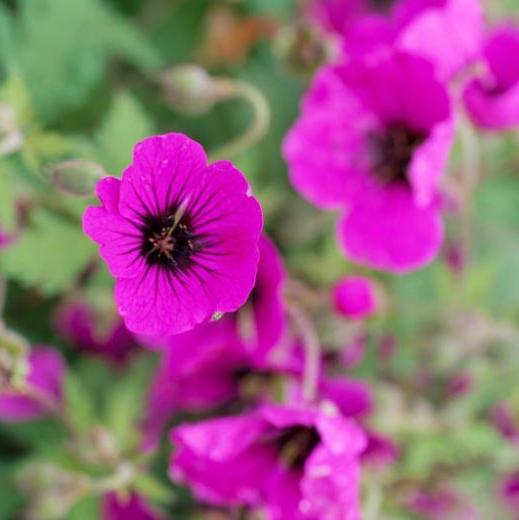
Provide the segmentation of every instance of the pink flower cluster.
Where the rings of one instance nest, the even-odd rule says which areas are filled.
[[[262,511],[269,519],[294,519],[355,520],[360,518],[359,485],[362,462],[389,463],[395,459],[398,450],[388,439],[368,430],[365,419],[373,409],[373,400],[367,384],[330,370],[340,365],[321,355],[316,364],[315,395],[308,399],[303,390],[307,365],[304,334],[290,321],[285,300],[286,270],[276,246],[262,231],[262,214],[242,174],[227,161],[208,166],[201,146],[181,134],[169,134],[149,138],[136,146],[133,163],[123,174],[122,179],[104,178],[96,189],[102,205],[85,210],[84,231],[100,245],[100,252],[115,280],[115,302],[122,319],[112,320],[101,335],[96,312],[79,299],[68,302],[58,310],[55,327],[74,347],[122,366],[140,344],[159,353],[161,359],[148,391],[148,405],[142,425],[142,450],[155,449],[172,419],[180,415],[214,414],[217,417],[175,427],[170,435],[174,448],[170,468],[171,479],[189,485],[195,496],[208,506],[243,507]],[[24,387],[0,393],[0,419],[23,422],[46,413],[62,414],[64,408],[63,395],[64,362],[54,350],[35,348],[29,359],[29,373]],[[359,320],[377,311],[378,297],[368,278],[347,277],[333,291],[333,304],[344,317]],[[125,499],[109,492],[104,499],[104,518],[160,518],[136,492]]]
[[[317,74],[302,103],[300,116],[284,140],[283,151],[294,188],[312,203],[321,208],[342,211],[337,231],[340,245],[350,260],[378,269],[401,273],[424,266],[437,256],[443,238],[441,180],[445,172],[459,117],[455,113],[465,111],[475,124],[490,131],[519,127],[519,71],[515,57],[519,56],[519,30],[510,24],[491,29],[487,36],[479,0],[398,0],[381,5],[367,0],[315,0],[309,3],[308,15],[343,41],[342,54],[337,63],[324,66]]]
[[[147,394],[148,405],[142,426],[143,449],[155,449],[172,420],[180,415],[197,420],[173,428],[169,437],[174,447],[169,470],[172,481],[188,485],[196,498],[208,506],[257,509],[269,520],[360,520],[359,487],[362,463],[388,464],[399,455],[394,442],[370,430],[366,419],[375,406],[368,386],[344,373],[362,358],[365,338],[359,333],[348,351],[318,356],[308,372],[311,339],[287,308],[284,295],[288,275],[275,244],[263,233],[263,214],[244,175],[226,160],[210,164],[201,145],[180,133],[149,137],[136,145],[132,162],[120,178],[106,177],[96,185],[100,205],[87,207],[83,219],[83,231],[99,245],[99,252],[115,281],[115,303],[120,316],[100,335],[93,310],[76,300],[60,308],[55,325],[63,337],[83,351],[102,356],[120,366],[128,360],[140,344],[159,353],[160,361]],[[339,211],[337,238],[348,259],[372,268],[400,273],[420,268],[435,259],[444,238],[442,183],[460,119],[466,116],[486,131],[509,129],[519,125],[519,60],[508,59],[519,54],[519,31],[508,23],[487,33],[478,0],[396,0],[383,8],[371,0],[312,0],[306,14],[342,41],[340,58],[319,70],[302,102],[301,113],[284,140],[282,149],[293,187],[310,202],[321,209]],[[0,393],[0,419],[23,422],[62,408],[65,364],[55,351],[40,346],[31,352],[25,386]],[[363,321],[381,308],[380,294],[369,278],[350,275],[339,280],[331,290],[331,308],[363,332]],[[161,518],[134,491],[126,501],[109,492],[104,499],[105,518]],[[422,512],[450,509],[451,496],[442,492],[435,496],[421,494],[412,498],[409,508]],[[307,395],[308,373],[313,374],[314,391]],[[0,230],[0,247],[9,245]]]

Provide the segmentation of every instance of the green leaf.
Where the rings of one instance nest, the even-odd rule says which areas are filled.
[[[151,474],[141,474],[135,479],[134,484],[135,490],[141,495],[147,498],[151,501],[165,504],[171,501],[173,497],[173,490],[159,479]]]
[[[13,175],[10,169],[5,164],[0,164],[0,226],[5,230],[13,230],[16,222],[16,200]]]
[[[119,92],[114,99],[109,113],[97,133],[96,138],[99,148],[99,158],[109,172],[114,175],[118,175],[131,161],[131,152],[136,142],[153,133],[154,129],[149,117],[134,97],[125,92]]]
[[[0,102],[7,104],[8,106],[12,108],[16,116],[16,122],[22,128],[31,123],[34,115],[34,108],[29,89],[19,73],[13,73],[0,85]]]
[[[68,372],[66,377],[64,386],[65,404],[65,409],[68,417],[74,427],[81,431],[83,431],[93,424],[94,420],[94,405],[89,393],[81,380],[72,372]]]
[[[100,518],[102,518],[101,509],[101,497],[89,497],[82,500],[75,504],[69,512],[67,516],[67,520],[90,520]]]
[[[32,224],[12,246],[3,251],[0,257],[0,269],[7,277],[19,282],[24,286],[37,288],[47,295],[53,295],[70,288],[77,277],[85,268],[95,253],[95,246],[82,232],[79,226],[74,226],[60,219],[44,210],[36,210],[32,217]]]
[[[38,111],[46,120],[51,120],[58,114],[65,109],[78,107],[98,82],[102,79],[108,60],[112,53],[127,59],[140,67],[147,68],[157,66],[160,62],[152,48],[140,34],[137,29],[114,14],[105,3],[95,0],[25,0],[21,2],[21,31],[24,36],[18,49],[17,57],[27,83],[31,88]]]
[[[0,67],[4,69],[5,72],[12,64],[14,54],[15,40],[15,27],[13,18],[6,7],[0,3]]]
[[[152,371],[149,360],[145,358],[141,358],[134,363],[121,380],[112,385],[110,392],[105,398],[106,405],[105,414],[105,421],[107,425],[117,438],[122,449],[132,448],[139,440],[138,422],[142,420],[147,396],[148,381]]]

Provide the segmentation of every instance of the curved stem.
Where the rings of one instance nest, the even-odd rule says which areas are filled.
[[[314,401],[317,395],[317,387],[318,383],[321,359],[321,351],[319,339],[311,321],[303,310],[299,306],[291,305],[289,309],[290,314],[300,333],[305,349],[305,362],[303,378],[303,398],[308,402]]]
[[[216,160],[233,157],[242,151],[256,144],[266,133],[269,127],[271,118],[269,105],[263,94],[256,87],[244,82],[234,81],[227,79],[218,79],[214,81],[220,93],[218,97],[221,100],[236,98],[240,98],[247,102],[253,111],[253,117],[252,122],[245,132],[222,146],[213,151],[210,155],[211,160]]]
[[[7,292],[7,285],[6,280],[2,277],[0,277],[0,330],[4,325],[4,321],[3,316],[6,302]]]

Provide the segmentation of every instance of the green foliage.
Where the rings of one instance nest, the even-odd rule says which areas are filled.
[[[88,497],[75,504],[69,512],[67,516],[67,520],[90,520],[95,519],[102,518],[101,513],[101,497]]]
[[[16,65],[31,90],[39,114],[47,121],[56,117],[62,110],[78,106],[105,73],[109,55],[119,56],[143,70],[149,70],[160,65],[160,60],[155,51],[135,27],[115,15],[101,0],[20,0],[20,16],[9,24],[9,18],[0,16],[0,22],[9,26],[9,33],[17,34],[16,44],[9,47],[16,58]]]
[[[154,133],[154,126],[145,111],[136,99],[126,92],[119,92],[114,97],[110,110],[96,134],[96,140],[99,151],[99,158],[107,171],[112,175],[119,176],[122,171],[131,161],[131,152],[135,143],[145,137]]]
[[[147,395],[146,391],[152,371],[152,366],[147,358],[141,358],[136,361],[119,380],[112,385],[109,396],[105,396],[104,422],[117,439],[119,447],[123,450],[136,447],[139,441],[139,432],[136,427],[140,420],[145,416]]]
[[[171,501],[172,496],[171,489],[162,482],[161,480],[150,474],[141,474],[135,481],[135,489],[138,493],[154,502],[166,504]]]
[[[27,287],[36,287],[48,296],[72,288],[74,282],[90,261],[95,253],[95,246],[82,233],[77,225],[73,225],[46,210],[39,210],[33,214],[31,226],[13,246],[2,252],[0,259],[0,267],[7,277],[17,281]]]
[[[73,427],[79,431],[84,431],[94,424],[94,404],[92,401],[90,393],[81,380],[73,373],[69,371],[66,377],[64,387],[64,408],[68,419]]]

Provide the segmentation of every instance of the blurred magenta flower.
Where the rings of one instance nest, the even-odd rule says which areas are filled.
[[[367,317],[375,312],[378,307],[378,300],[373,283],[370,278],[359,276],[347,276],[340,280],[332,289],[331,295],[334,308],[337,313],[350,319],[355,320],[361,319]]]
[[[360,518],[358,490],[360,473],[359,455],[365,445],[365,438],[361,429],[352,421],[343,417],[330,405],[319,408],[309,406],[269,405],[239,416],[213,419],[176,428],[170,436],[176,448],[169,473],[175,481],[187,483],[198,498],[211,504],[264,506],[268,520],[295,520],[307,518],[318,518],[324,520],[356,520]]]
[[[77,301],[72,301],[59,309],[55,321],[57,330],[71,343],[83,352],[99,356],[116,364],[124,364],[138,347],[135,339],[118,316],[110,324],[109,329],[102,333],[98,329],[98,324],[95,318],[93,309],[84,303]]]
[[[197,143],[180,133],[149,137],[135,146],[133,164],[123,172],[122,180],[109,177],[98,182],[97,192],[103,206],[87,208],[83,220],[83,227],[86,234],[101,245],[100,252],[116,281],[115,298],[118,309],[129,329],[136,333],[164,335],[177,334],[191,329],[197,324],[207,320],[215,313],[235,311],[245,302],[254,285],[259,257],[258,242],[262,226],[261,210],[243,175],[228,162],[220,161],[208,166],[204,149]]]
[[[366,334],[358,334],[345,346],[337,356],[337,360],[342,367],[349,369],[357,367],[363,360],[366,352],[367,336]]]
[[[369,385],[363,381],[349,377],[341,376],[334,376],[322,375],[318,383],[318,394],[321,399],[333,402],[345,417],[357,417],[370,414],[373,410],[374,406],[372,394]]]
[[[109,493],[104,497],[102,508],[102,516],[103,520],[160,520],[166,518],[154,511],[150,506],[145,499],[134,493],[124,499],[120,498],[114,493]]]
[[[490,419],[493,425],[500,434],[508,441],[519,446],[519,423],[512,413],[508,406],[504,403],[496,403],[490,411]]]
[[[260,260],[255,284],[248,301],[251,307],[253,316],[253,325],[250,338],[245,338],[250,348],[260,359],[265,357],[274,346],[279,342],[286,328],[286,322],[283,292],[287,276],[282,258],[273,242],[264,234],[259,241]]]
[[[398,447],[394,441],[387,437],[377,432],[366,430],[367,445],[362,455],[362,461],[378,467],[383,467],[393,463],[398,459],[399,453]]]
[[[150,387],[147,417],[145,423],[148,444],[152,445],[159,439],[165,425],[176,413],[185,412],[198,413],[237,403],[249,405],[268,401],[276,373],[294,376],[285,366],[275,363],[266,356],[261,357],[255,350],[251,350],[239,335],[234,316],[228,315],[217,321],[199,325],[194,330],[165,339],[163,345],[165,347],[161,362]]]
[[[425,520],[442,520],[449,518],[460,520],[476,520],[480,518],[473,505],[469,503],[467,499],[452,489],[445,488],[436,490],[418,490],[410,498],[408,502],[408,508],[412,511],[418,514]]]
[[[240,380],[245,370],[252,371],[252,359],[237,333],[235,324],[231,317],[227,316],[218,321],[199,325],[194,330],[166,339],[168,347],[164,354],[159,368],[154,378],[150,393],[150,405],[149,414],[151,419],[167,420],[174,411],[203,411],[227,403],[238,397]]]
[[[508,23],[494,30],[488,38],[484,45],[483,56],[486,67],[485,74],[470,81],[464,92],[464,99],[467,110],[473,121],[483,128],[490,130],[504,130],[519,127],[519,28]]]
[[[357,417],[367,415],[373,411],[373,400],[370,386],[364,381],[339,374],[332,374],[332,370],[336,368],[336,363],[343,366],[340,353],[331,353],[327,356],[323,356],[317,382],[317,395],[322,400],[332,402],[345,417]],[[305,352],[303,345],[297,341],[290,347],[286,347],[276,352],[271,366],[280,373],[292,378],[287,388],[290,402],[303,402],[303,398],[301,382],[304,376]]]
[[[1,226],[0,227],[0,249],[6,247],[11,244],[12,240],[12,236],[8,234],[3,230]]]
[[[0,392],[0,421],[13,422],[19,422],[31,420],[43,415],[46,411],[42,403],[35,398],[29,397],[37,392],[40,397],[59,404],[62,398],[62,385],[66,370],[66,366],[62,357],[56,350],[46,346],[36,346],[31,352],[28,359],[28,368],[27,381],[28,393],[24,394],[10,390]]]
[[[504,503],[510,510],[514,512],[516,516],[512,517],[516,520],[519,518],[518,512],[519,510],[519,472],[515,472],[506,476],[501,485],[500,490],[501,497]]]
[[[379,2],[372,0],[315,0],[309,4],[308,14],[326,29],[330,30],[342,37],[345,53],[351,57],[373,53],[390,46],[425,58],[434,64],[438,76],[443,79],[450,78],[477,58],[480,54],[484,25],[483,13],[479,0],[400,0]]]
[[[441,245],[443,230],[438,199],[438,183],[445,168],[453,138],[452,117],[448,94],[443,85],[436,80],[433,68],[427,61],[406,53],[391,52],[373,56],[368,60],[354,60],[344,65],[325,67],[317,76],[303,103],[301,116],[287,135],[283,147],[284,156],[288,163],[291,182],[302,195],[319,207],[327,209],[345,209],[338,231],[340,241],[349,259],[372,267],[401,273],[422,267],[435,257]]]

